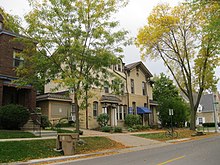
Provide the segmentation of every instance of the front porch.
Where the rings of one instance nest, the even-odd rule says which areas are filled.
[[[36,106],[36,94],[35,90],[31,87],[28,86],[24,87],[19,87],[13,84],[7,83],[3,81],[0,81],[0,106],[8,105],[9,104],[16,104],[21,105],[27,108],[31,111],[35,110]]]

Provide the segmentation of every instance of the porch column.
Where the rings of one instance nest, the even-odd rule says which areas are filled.
[[[0,106],[2,106],[3,100],[3,85],[1,79],[0,81]]]
[[[114,126],[117,126],[117,108],[118,107],[114,108],[114,115],[115,121]]]
[[[102,107],[102,113],[108,114],[107,113],[107,107]]]

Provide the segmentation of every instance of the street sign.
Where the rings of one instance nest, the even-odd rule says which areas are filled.
[[[173,116],[173,109],[169,109],[169,115],[172,116]]]

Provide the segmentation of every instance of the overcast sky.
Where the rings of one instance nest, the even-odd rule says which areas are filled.
[[[182,1],[183,0],[130,0],[129,4],[125,8],[121,9],[119,13],[117,14],[117,18],[120,22],[121,27],[129,31],[130,32],[130,36],[135,37],[136,37],[139,28],[143,27],[146,23],[147,18],[154,6],[155,6],[160,3],[168,3],[173,6],[177,5],[178,3]],[[4,8],[7,12],[11,14],[20,16],[21,17],[30,10],[28,4],[28,0],[0,0],[0,6]],[[126,64],[138,61],[140,61],[140,54],[138,49],[133,45],[132,45],[124,49],[124,61]],[[159,73],[163,72],[168,75],[167,69],[166,69],[161,61],[150,61],[148,58],[145,63],[147,67],[153,75],[156,74],[158,75]],[[219,85],[219,90],[220,88],[220,83]]]

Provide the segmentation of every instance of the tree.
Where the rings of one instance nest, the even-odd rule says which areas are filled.
[[[19,33],[20,29],[19,31],[19,28],[21,24],[20,25],[20,20],[18,16],[11,15],[5,12],[3,8],[0,7],[0,16],[1,14],[3,18],[4,28],[6,30],[8,30],[15,33]]]
[[[159,77],[155,77],[154,79],[153,98],[157,101],[159,105],[158,108],[159,114],[159,118],[161,122],[162,126],[170,126],[171,121],[170,118],[169,113],[169,109],[173,109],[174,113],[173,120],[173,125],[175,125],[179,127],[182,126],[186,122],[184,121],[188,121],[189,111],[189,107],[185,101],[180,97],[177,87],[174,84],[173,86],[173,81],[168,78],[165,74],[161,73]]]
[[[30,43],[26,50],[21,53],[27,62],[22,68],[18,68],[19,77],[24,77],[24,79],[22,81],[28,80],[28,76],[21,76],[24,75],[32,74],[44,83],[51,81],[55,82],[57,85],[56,89],[63,86],[68,88],[71,91],[73,91],[76,114],[76,130],[79,131],[79,109],[84,107],[88,98],[85,93],[92,87],[102,85],[103,79],[107,79],[109,74],[108,67],[117,62],[117,57],[120,56],[123,51],[122,47],[128,43],[127,37],[127,31],[116,29],[120,22],[113,21],[112,17],[120,8],[125,6],[127,3],[126,1],[112,0],[83,0],[47,0],[40,3],[36,0],[29,0],[30,3],[33,8],[33,10],[25,16],[28,26],[24,33],[29,38],[24,41],[26,43]],[[35,44],[28,42],[30,39],[35,42]]]
[[[140,29],[136,41],[136,45],[139,47],[143,57],[149,57],[153,59],[161,59],[172,75],[178,86],[188,99],[190,104],[191,114],[191,129],[195,130],[196,113],[203,91],[206,90],[215,88],[218,80],[215,76],[215,69],[219,62],[219,58],[218,54],[219,50],[219,40],[216,39],[215,34],[215,29],[207,31],[204,25],[210,24],[210,21],[206,17],[211,14],[212,9],[210,8],[203,12],[194,11],[190,5],[186,4],[181,4],[173,8],[166,4],[162,4],[155,7],[148,18],[148,24]],[[197,92],[197,98],[193,97],[193,93]]]

